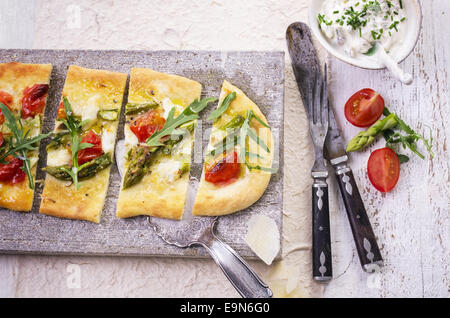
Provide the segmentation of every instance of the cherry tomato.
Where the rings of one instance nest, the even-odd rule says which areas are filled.
[[[65,106],[63,101],[61,101],[57,110],[57,118],[60,119],[67,119],[67,116],[65,110]]]
[[[240,164],[237,159],[237,153],[234,151],[227,154],[224,154],[220,156],[215,160],[206,166],[205,173],[205,180],[212,183],[217,184],[228,184],[233,182],[237,180],[240,172]]]
[[[25,118],[33,117],[42,112],[45,106],[46,97],[49,89],[49,85],[45,84],[36,84],[32,86],[25,88],[24,93],[22,100],[22,117]]]
[[[389,192],[394,188],[398,181],[400,173],[400,162],[396,153],[392,149],[388,148],[383,148],[373,151],[369,158],[367,167],[369,179],[374,187],[378,190],[382,192]]]
[[[14,184],[20,183],[21,182],[25,180],[26,175],[24,171],[20,168],[23,166],[23,161],[20,159],[9,156],[5,160],[9,163],[7,164],[0,164],[0,182],[10,182]]]
[[[370,126],[378,120],[383,113],[385,104],[384,100],[380,94],[371,89],[367,88],[359,91],[352,95],[345,105],[345,116],[348,121],[354,125],[358,127],[366,127]]]
[[[4,104],[5,105],[9,108],[11,107],[13,100],[13,96],[6,92],[2,91],[0,91],[0,103]],[[3,124],[5,120],[4,116],[0,109],[0,124]]]
[[[80,150],[78,153],[78,164],[81,165],[94,159],[101,156],[103,152],[102,147],[102,142],[100,137],[92,131],[88,131],[83,137],[81,141],[83,143],[89,143],[93,145],[92,147]]]
[[[149,110],[149,111],[141,115],[135,120],[130,124],[130,129],[136,136],[140,142],[144,142],[152,135],[156,132],[162,129],[165,123],[165,119],[163,118],[157,110]]]

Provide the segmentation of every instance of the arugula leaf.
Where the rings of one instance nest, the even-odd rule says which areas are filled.
[[[276,173],[277,169],[273,168],[262,167],[258,165],[254,166],[250,166],[246,161],[245,164],[249,170],[258,170],[267,172]]]
[[[400,164],[405,163],[409,161],[409,157],[405,155],[401,154],[396,153],[398,154],[397,155],[399,159]]]
[[[214,120],[220,117],[228,108],[230,104],[236,97],[236,92],[232,92],[226,96],[219,107],[211,113],[207,120]]]
[[[86,121],[78,121],[74,116],[70,103],[64,95],[63,98],[64,106],[67,118],[68,119],[60,119],[66,127],[69,132],[71,140],[72,166],[70,169],[65,167],[61,168],[70,175],[73,181],[75,189],[78,190],[80,187],[78,180],[78,174],[80,170],[80,167],[78,163],[78,155],[79,151],[84,149],[93,147],[93,144],[87,143],[81,143],[80,135],[82,128]]]
[[[406,135],[402,134],[391,129],[383,132],[384,137],[386,141],[386,145],[389,147],[393,144],[401,143],[404,148],[408,148],[422,159],[425,159],[424,155],[420,153],[417,149],[417,141],[421,140],[426,147],[432,159],[435,156],[432,150],[432,146],[433,140],[430,127],[430,136],[428,140],[422,135],[417,133],[398,116],[399,115],[394,114],[397,125],[395,128],[406,133]],[[386,116],[390,115],[391,113],[387,107],[385,107],[383,113]]]
[[[232,134],[227,135],[224,140],[218,143],[210,153],[209,151],[209,156],[223,153],[239,144],[240,152],[240,162],[242,162],[251,170],[253,169],[272,172],[276,171],[270,168],[258,166],[252,166],[247,162],[247,158],[258,158],[262,160],[263,156],[247,151],[246,146],[247,136],[252,139],[262,148],[268,153],[270,153],[269,147],[259,137],[254,129],[250,125],[252,119],[255,119],[265,127],[270,128],[262,119],[255,115],[252,110],[248,110],[246,118],[243,123],[240,129],[232,131]]]
[[[198,113],[204,109],[210,103],[216,101],[216,98],[206,98],[199,101],[197,99],[178,116],[174,118],[175,111],[175,107],[172,108],[169,113],[167,119],[163,128],[149,137],[146,141],[149,146],[155,147],[164,146],[164,143],[160,140],[171,135],[175,132],[175,134],[179,134],[176,128],[186,123],[194,120],[199,119]]]
[[[44,134],[40,134],[34,137],[29,137],[30,130],[25,131],[21,121],[16,119],[7,106],[0,102],[0,108],[6,120],[5,124],[10,130],[12,134],[8,139],[8,150],[0,156],[0,163],[5,164],[8,163],[4,160],[11,155],[24,161],[24,166],[20,168],[27,174],[29,182],[29,188],[34,190],[34,182],[31,170],[31,165],[30,160],[27,156],[27,152],[35,150],[38,148],[37,143],[41,140],[49,136],[52,133]],[[16,125],[18,121],[20,125]]]

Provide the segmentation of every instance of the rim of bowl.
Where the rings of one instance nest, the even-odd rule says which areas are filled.
[[[365,69],[378,70],[387,68],[384,66],[379,67],[364,65],[360,64],[358,60],[338,51],[337,49],[333,48],[325,38],[318,28],[312,27],[312,23],[316,23],[316,13],[312,13],[312,2],[316,2],[318,0],[309,0],[309,24],[312,31],[316,38],[323,47],[331,54],[338,59],[342,61],[357,67]],[[403,61],[412,53],[416,46],[422,29],[422,23],[423,17],[421,4],[419,0],[412,0],[417,7],[418,19],[419,20],[418,27],[413,44],[409,50],[399,59],[398,63],[401,63]]]

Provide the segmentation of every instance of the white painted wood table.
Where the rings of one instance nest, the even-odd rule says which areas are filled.
[[[449,221],[449,159],[447,147],[449,140],[449,74],[450,60],[446,53],[450,51],[450,0],[423,0],[423,28],[417,47],[402,66],[414,76],[413,85],[405,86],[394,80],[386,70],[372,71],[355,68],[326,55],[322,48],[318,47],[321,60],[329,64],[330,96],[346,141],[359,131],[344,120],[343,106],[348,97],[360,88],[370,87],[381,93],[390,109],[396,112],[416,130],[427,133],[427,125],[433,129],[435,159],[412,157],[409,163],[402,165],[399,183],[392,192],[385,194],[378,193],[368,181],[365,168],[370,151],[384,146],[380,140],[366,151],[351,155],[351,164],[382,252],[386,266],[378,273],[368,275],[361,270],[344,208],[335,183],[331,184],[330,198],[331,202],[332,242],[335,279],[324,287],[324,295],[328,297],[448,297],[450,288]],[[132,0],[125,4],[115,1],[54,1],[0,0],[0,48],[137,49],[286,50],[284,35],[286,27],[293,21],[307,21],[307,0],[268,1],[204,0],[175,2],[154,1],[153,6],[160,12],[148,19],[149,12],[154,13],[146,1]],[[0,296],[162,296],[231,297],[236,295],[212,262],[203,260],[139,259],[10,256],[0,255]],[[304,270],[308,263],[310,243],[310,182],[307,178],[312,161],[311,146],[307,136],[306,119],[289,62],[286,55],[285,146],[286,198],[285,227],[283,231],[284,259]],[[298,279],[299,295],[320,295],[320,288],[307,279]],[[79,268],[91,278],[79,288],[70,288],[70,277]],[[272,269],[253,263],[259,273],[269,273]],[[77,13],[81,21],[77,25]]]

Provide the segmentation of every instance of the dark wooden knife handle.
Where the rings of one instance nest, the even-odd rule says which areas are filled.
[[[313,227],[312,232],[313,240],[312,238],[313,268],[313,278],[317,281],[327,281],[332,279],[332,255],[331,248],[330,229],[329,210],[328,187],[327,182],[317,184],[315,183],[312,187],[312,205],[313,221],[312,223]]]
[[[346,209],[351,228],[359,257],[361,265],[366,272],[373,272],[379,267],[383,265],[382,257],[370,222],[352,172],[350,168],[344,166],[344,168],[336,170],[336,176]]]

